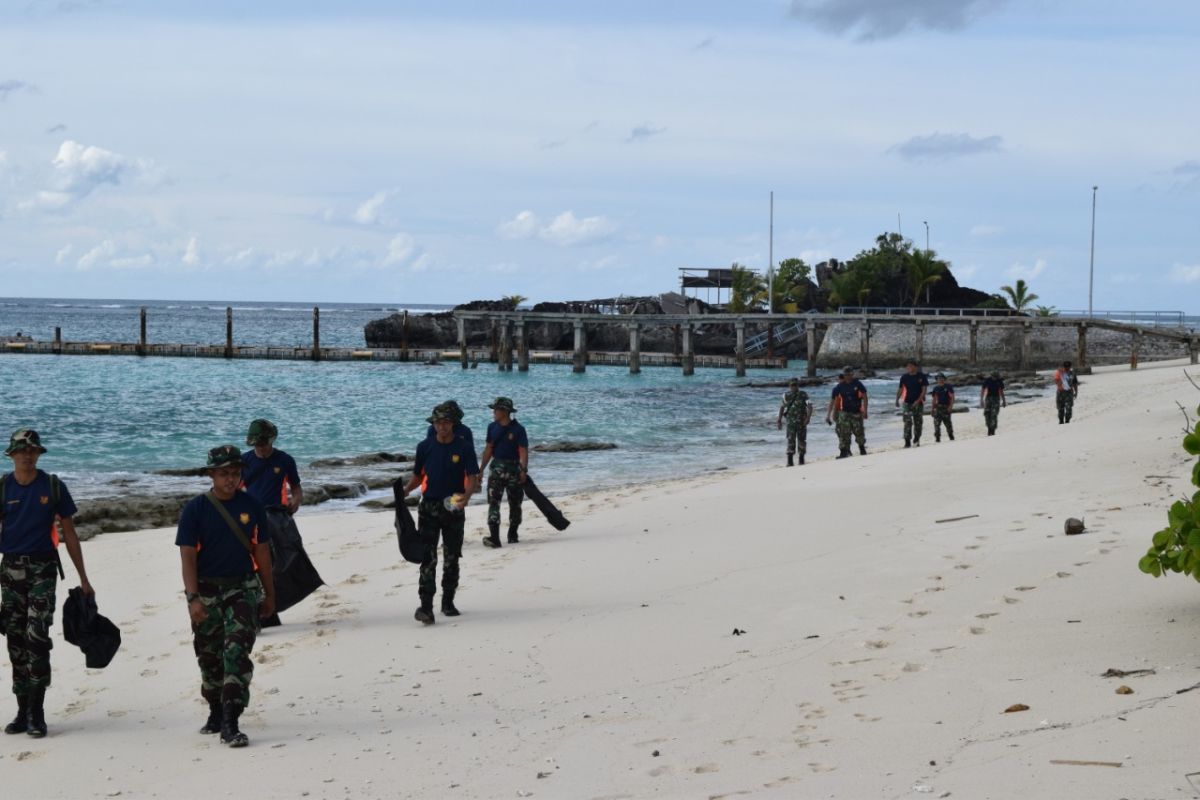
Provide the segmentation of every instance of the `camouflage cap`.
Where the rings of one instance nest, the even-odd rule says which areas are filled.
[[[278,434],[277,428],[271,421],[261,418],[254,420],[250,423],[246,437],[246,444],[252,446],[262,443],[273,444]]]
[[[493,403],[489,405],[489,408],[495,410],[501,410],[513,413],[516,411],[513,402],[509,397],[496,397]]]
[[[946,379],[946,375],[940,372],[935,375],[935,379],[938,380],[944,380]]]
[[[435,406],[435,411],[440,409],[445,411],[450,414],[453,419],[456,423],[460,423],[465,416],[463,411],[456,401],[451,398]]]
[[[801,384],[798,378],[790,378],[788,385],[791,387],[797,387]]]
[[[440,404],[434,407],[432,414],[427,418],[427,422],[431,424],[441,420],[448,420],[457,424],[458,421],[453,413],[445,407],[445,404]]]
[[[1001,376],[999,370],[992,370],[990,374],[991,379],[992,378],[997,379]]]
[[[845,366],[842,370],[842,374],[850,375],[854,374],[855,370],[852,366]]]
[[[228,444],[213,448],[208,451],[205,469],[216,469],[228,467],[244,467],[241,451],[234,445]]]
[[[30,429],[20,429],[11,433],[9,446],[5,450],[5,455],[11,455],[18,451],[25,449],[34,449],[41,453],[47,452],[40,442],[40,437],[36,430]]]

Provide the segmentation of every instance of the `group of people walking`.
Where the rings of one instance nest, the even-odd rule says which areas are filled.
[[[902,410],[904,448],[919,447],[924,427],[925,403],[930,400],[929,414],[933,422],[935,442],[941,442],[943,427],[949,440],[954,441],[953,415],[957,392],[944,373],[936,373],[934,386],[915,360],[909,360],[898,383],[894,405]],[[869,418],[869,398],[867,389],[851,367],[846,367],[836,378],[826,412],[825,423],[835,426],[838,442],[838,459],[851,457],[851,438],[856,442],[860,456],[867,454],[864,422]],[[782,431],[786,423],[787,466],[804,463],[807,447],[807,428],[815,409],[807,392],[803,391],[799,379],[792,378],[781,401],[776,426]],[[994,370],[982,381],[979,399],[988,436],[996,435],[1001,408],[1007,405],[1004,382],[999,371]],[[1075,398],[1078,394],[1078,380],[1069,360],[1055,371],[1056,404],[1060,424],[1070,423]]]

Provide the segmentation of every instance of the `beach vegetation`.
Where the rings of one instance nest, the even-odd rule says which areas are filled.
[[[1013,286],[1004,285],[1000,287],[1002,292],[1007,296],[1012,308],[1019,313],[1026,311],[1039,296],[1029,290],[1029,286],[1024,279],[1018,279]]]
[[[1058,310],[1053,306],[1037,305],[1034,310],[1036,316],[1041,317],[1052,317],[1059,316]]]
[[[515,294],[502,297],[499,302],[507,308],[505,309],[514,311],[519,307],[521,303],[525,302],[528,298],[519,294]]]
[[[767,300],[767,283],[765,277],[754,271],[735,262],[731,266],[731,282],[729,306],[729,311],[733,313],[742,313],[763,307]]]
[[[1167,572],[1183,573],[1200,581],[1200,457],[1191,466],[1191,482],[1198,489],[1190,497],[1177,500],[1167,510],[1167,526],[1153,534],[1150,548],[1140,560],[1139,570],[1158,578]],[[1194,457],[1200,456],[1200,422],[1193,422],[1184,409],[1185,426],[1183,432],[1182,447],[1187,454]],[[1196,407],[1196,414],[1200,418],[1200,407]]]
[[[811,267],[799,258],[782,259],[778,264],[772,285],[774,309],[794,313],[807,301],[811,272]]]
[[[922,302],[930,303],[933,289],[949,273],[949,264],[932,251],[914,249],[912,241],[895,232],[885,232],[876,237],[874,247],[860,252],[829,279],[829,304],[831,309],[841,306],[860,306],[913,307]]]
[[[943,261],[937,259],[932,250],[917,250],[908,254],[907,273],[908,287],[911,293],[910,299],[913,308],[921,302],[921,296],[924,292],[926,305],[930,302],[930,295],[933,285],[940,281],[947,269],[947,264]]]

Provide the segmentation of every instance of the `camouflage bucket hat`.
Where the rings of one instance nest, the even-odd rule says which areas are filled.
[[[942,380],[946,379],[946,375],[940,372],[935,375],[935,380]]]
[[[240,450],[235,445],[222,445],[209,450],[207,456],[207,462],[204,469],[216,469],[228,467],[240,467],[244,466]]]
[[[789,380],[788,386],[793,387],[797,387],[801,384],[797,378],[793,378]]]
[[[512,400],[506,397],[496,397],[493,403],[489,405],[489,408],[495,410],[502,410],[513,414],[516,410]]]
[[[444,404],[440,404],[434,408],[432,414],[427,418],[427,422],[431,424],[441,420],[448,420],[457,424],[458,421],[453,413],[446,408]]]
[[[29,429],[19,429],[11,434],[9,446],[5,450],[5,455],[11,455],[18,451],[25,449],[34,449],[41,453],[47,452],[40,442],[40,437],[36,430]]]
[[[246,437],[246,444],[252,446],[264,442],[272,445],[278,434],[277,427],[270,420],[260,418],[254,420],[250,423]]]
[[[996,379],[1000,378],[1000,373],[998,370],[994,370],[990,372],[990,377]]]
[[[442,410],[450,414],[455,423],[460,423],[464,417],[464,413],[455,400],[451,399],[447,400],[435,407],[434,411]]]

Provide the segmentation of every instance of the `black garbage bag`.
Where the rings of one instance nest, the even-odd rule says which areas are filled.
[[[305,551],[300,534],[292,516],[283,507],[267,507],[267,518],[271,531],[270,548],[276,598],[276,612],[285,611],[300,602],[324,583]]]
[[[403,558],[408,562],[420,564],[425,560],[429,550],[429,542],[420,534],[410,511],[405,503],[400,490],[401,484],[398,480],[393,486],[393,490],[396,501],[395,510],[395,524],[400,552]]]
[[[78,646],[83,651],[87,668],[98,669],[106,667],[111,661],[121,644],[121,634],[117,626],[107,618],[99,614],[94,595],[86,595],[80,586],[69,590],[68,596],[63,605],[62,614],[64,637],[68,643]]]
[[[527,474],[523,486],[525,493],[553,527],[559,531],[565,530],[571,523],[559,510],[538,488],[531,477]]]

